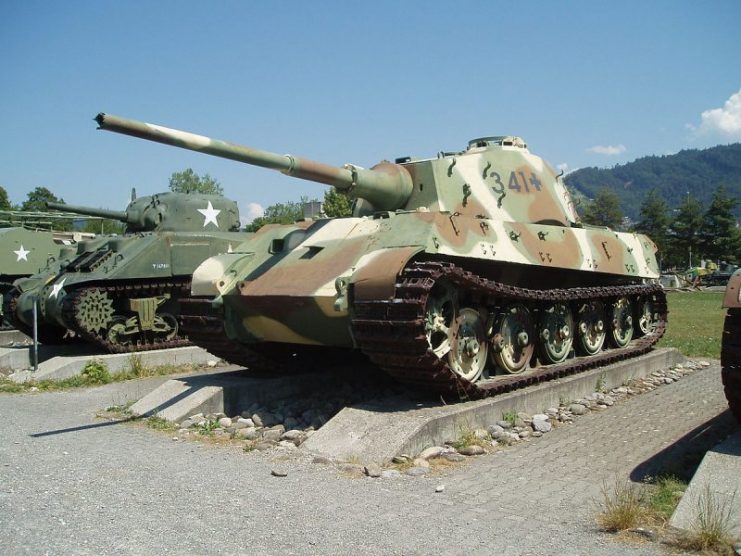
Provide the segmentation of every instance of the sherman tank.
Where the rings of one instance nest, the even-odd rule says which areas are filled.
[[[102,129],[280,171],[286,175],[330,185],[354,198],[353,216],[264,227],[231,253],[210,257],[194,271],[190,298],[183,307],[183,322],[192,340],[215,354],[258,370],[275,370],[356,350],[400,381],[466,398],[482,397],[639,355],[651,349],[663,334],[666,322],[666,299],[659,284],[655,245],[647,236],[581,224],[562,178],[518,136],[498,136],[473,139],[461,152],[442,152],[430,159],[399,158],[367,169],[353,165],[336,167],[290,155],[281,155],[182,131],[101,113],[95,119]]]
[[[220,196],[167,192],[134,199],[124,212],[55,203],[48,203],[48,208],[118,220],[127,224],[122,236],[105,236],[78,243],[76,252],[36,276],[16,282],[7,297],[6,308],[20,327],[31,328],[34,303],[38,303],[41,341],[56,343],[71,331],[77,336],[112,353],[181,346],[189,343],[181,331],[178,319],[181,299],[189,295],[191,275],[200,263],[212,256],[228,252],[248,235],[238,232],[240,222],[236,203]]]
[[[60,250],[75,242],[65,234],[58,234],[50,231],[29,229],[21,227],[0,228],[0,301],[12,289],[12,285],[15,280],[38,273],[52,261],[59,257]],[[8,329],[13,327],[0,308],[0,330]]]
[[[737,420],[741,423],[741,268],[730,277],[727,285],[723,303],[723,307],[727,309],[722,337],[721,350],[721,371],[725,394],[730,408]]]

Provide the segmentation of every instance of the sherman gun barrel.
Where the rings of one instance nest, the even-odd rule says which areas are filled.
[[[400,165],[383,162],[369,169],[348,165],[337,167],[291,155],[282,155],[187,132],[101,113],[94,117],[100,129],[119,133],[262,167],[277,170],[287,175],[332,186],[347,193],[353,198],[364,199],[377,210],[396,210],[404,207],[412,192],[413,182],[409,172]]]
[[[127,212],[81,206],[62,203],[51,202],[47,202],[45,206],[49,209],[74,213],[84,215],[93,216],[125,222],[128,222],[128,217]]]

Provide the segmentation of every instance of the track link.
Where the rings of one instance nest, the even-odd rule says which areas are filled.
[[[129,344],[117,344],[110,341],[103,334],[90,332],[84,328],[80,320],[79,306],[82,294],[87,290],[98,289],[107,293],[114,302],[118,299],[135,297],[150,297],[162,295],[169,293],[182,304],[183,300],[190,294],[190,278],[176,278],[167,280],[153,280],[145,282],[108,282],[86,283],[84,287],[68,291],[62,307],[62,318],[70,330],[74,331],[76,335],[88,342],[96,345],[109,353],[124,353],[180,347],[191,345],[187,337],[181,334],[169,340],[163,340],[142,335],[136,342]]]
[[[389,300],[356,301],[354,305],[353,333],[362,350],[370,359],[398,381],[466,399],[476,399],[506,392],[544,381],[574,374],[648,352],[665,332],[667,310],[664,292],[659,284],[587,287],[564,289],[536,290],[521,288],[488,280],[448,263],[434,262],[416,262],[403,271],[397,279],[395,297]],[[653,332],[633,341],[623,348],[606,350],[593,356],[572,358],[563,363],[536,367],[521,374],[496,376],[473,383],[464,379],[450,368],[444,358],[438,358],[431,350],[427,339],[425,325],[425,310],[427,299],[434,285],[443,277],[471,298],[544,304],[556,302],[576,302],[592,300],[608,301],[623,296],[652,296],[659,319]]]
[[[722,338],[721,357],[721,371],[725,394],[730,408],[737,420],[741,423],[741,308],[729,308],[725,318]]]

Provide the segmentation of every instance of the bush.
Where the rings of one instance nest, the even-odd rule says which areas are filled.
[[[112,377],[105,362],[98,359],[91,359],[85,366],[81,374],[89,383],[96,384],[107,384],[112,382]]]

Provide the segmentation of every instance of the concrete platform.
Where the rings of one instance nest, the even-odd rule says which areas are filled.
[[[701,497],[707,499],[708,491],[719,507],[727,509],[730,519],[731,534],[737,537],[741,537],[741,426],[735,433],[706,453],[702,461],[672,517],[670,523],[674,527],[685,530],[691,530],[697,521],[701,504]]]
[[[128,370],[131,366],[133,356],[140,358],[141,364],[148,367],[154,367],[164,365],[183,365],[187,364],[202,365],[218,359],[201,348],[195,346],[121,354],[111,354],[95,352],[91,352],[89,346],[82,344],[74,347],[68,346],[61,356],[58,348],[54,350],[51,346],[40,346],[40,362],[37,371],[29,370],[21,370],[9,375],[10,379],[16,382],[23,382],[45,380],[58,380],[79,375],[91,359],[98,359],[106,363],[110,373],[114,374]],[[4,350],[0,349],[0,368],[12,358],[29,360],[31,348],[11,348]],[[42,360],[41,354],[49,355]],[[27,362],[23,367],[29,367]]]
[[[28,344],[32,343],[32,339],[27,336],[18,330],[4,330],[0,332],[0,346],[6,347],[11,346],[15,344]]]
[[[365,462],[385,462],[402,453],[417,454],[425,448],[459,436],[461,428],[485,427],[501,419],[506,411],[539,412],[549,407],[557,406],[561,400],[574,400],[594,392],[597,387],[611,388],[683,361],[684,357],[675,349],[657,349],[644,356],[565,378],[544,383],[510,393],[483,400],[446,405],[439,402],[419,403],[408,397],[398,396],[343,409],[309,438],[303,446],[310,451],[338,458],[356,457]],[[132,406],[131,410],[138,415],[156,415],[172,421],[180,421],[196,413],[223,412],[229,415],[237,414],[255,402],[265,405],[274,401],[315,391],[319,384],[322,389],[332,390],[334,382],[348,378],[325,373],[263,378],[240,376],[237,372],[205,377],[192,377],[169,381]]]
[[[356,457],[363,461],[387,462],[395,456],[403,453],[415,455],[427,447],[441,444],[459,436],[461,429],[486,427],[501,419],[504,413],[510,411],[536,413],[559,405],[560,400],[575,400],[594,392],[598,385],[609,389],[623,384],[632,378],[638,378],[686,360],[677,350],[664,348],[655,350],[643,356],[561,379],[547,382],[483,400],[430,407],[411,407],[402,400],[392,400],[344,409],[308,439],[304,445],[308,450],[335,457]]]
[[[316,391],[318,387],[329,391],[341,384],[347,377],[342,373],[310,373],[295,375],[243,375],[240,370],[221,373],[186,377],[170,380],[148,394],[131,406],[130,411],[136,416],[150,416],[155,415],[173,422],[178,422],[197,413],[223,412],[229,415],[238,414],[254,403],[265,405],[288,398],[307,395]]]

